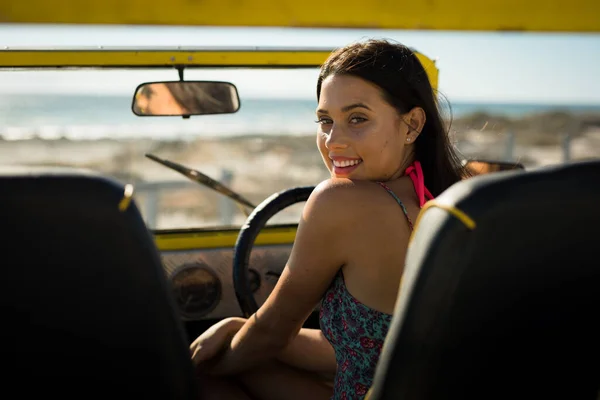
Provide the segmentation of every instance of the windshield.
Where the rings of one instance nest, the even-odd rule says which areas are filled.
[[[212,190],[190,181],[178,173],[148,159],[147,153],[193,168],[226,185],[256,205],[275,192],[296,186],[313,185],[328,176],[314,144],[316,101],[314,97],[312,84],[316,79],[318,70],[185,70],[185,80],[226,80],[235,84],[239,92],[241,106],[238,113],[184,118],[177,117],[137,117],[131,111],[132,96],[137,85],[144,81],[179,79],[175,70],[104,70],[0,70],[0,157],[4,165],[64,166],[91,169],[124,182],[134,184],[136,199],[150,229],[165,229],[241,225],[246,217],[231,200]],[[289,208],[273,218],[269,223],[297,222],[302,204]],[[264,88],[274,81],[280,90]],[[299,81],[309,82],[311,86],[298,85]]]
[[[97,70],[60,69],[46,70],[0,70],[0,160],[6,165],[64,166],[91,169],[134,186],[136,200],[150,229],[172,229],[241,226],[246,218],[233,201],[147,158],[147,153],[195,169],[224,184],[256,205],[275,192],[298,186],[315,185],[329,176],[315,145],[315,86],[318,69],[186,69],[185,80],[214,80],[232,82],[238,89],[241,108],[236,114],[201,116],[184,119],[177,117],[137,117],[131,111],[132,98],[136,87],[142,82],[179,79],[175,69],[130,70],[113,68]],[[450,98],[451,113],[443,97],[441,103],[447,122],[452,118],[450,136],[465,158],[489,159],[521,162],[527,168],[600,156],[600,102],[552,101],[502,101]],[[269,223],[298,223],[303,204],[297,204],[275,216]],[[449,75],[440,67],[440,85]]]

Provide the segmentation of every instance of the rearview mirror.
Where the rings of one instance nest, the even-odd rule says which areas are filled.
[[[490,161],[484,160],[466,160],[462,163],[472,176],[491,173],[496,172],[519,169],[524,170],[524,166],[520,163],[514,162]]]
[[[149,82],[141,84],[136,88],[132,104],[132,110],[135,115],[142,116],[181,116],[202,115],[236,113],[239,109],[240,105],[237,89],[233,84],[226,82],[202,81],[168,81],[166,82]]]

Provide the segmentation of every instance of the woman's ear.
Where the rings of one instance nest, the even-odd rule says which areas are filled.
[[[424,110],[420,107],[415,107],[408,112],[403,117],[404,122],[408,125],[409,129],[406,140],[408,144],[416,142],[415,141],[422,131],[426,121],[426,115]]]

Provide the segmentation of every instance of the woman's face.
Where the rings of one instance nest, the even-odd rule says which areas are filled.
[[[143,114],[158,115],[180,115],[185,114],[185,110],[175,99],[165,84],[161,83],[156,83],[145,86],[145,93],[137,97],[137,105]]]
[[[317,136],[317,144],[325,164],[333,177],[380,181],[388,181],[402,176],[412,158],[412,144],[423,126],[417,121],[412,121],[412,114],[422,114],[424,124],[424,114],[421,109],[414,109],[409,113],[400,116],[396,109],[384,100],[380,87],[360,78],[347,75],[332,75],[323,80],[317,112],[317,121],[319,125]],[[409,129],[409,122],[415,130]]]

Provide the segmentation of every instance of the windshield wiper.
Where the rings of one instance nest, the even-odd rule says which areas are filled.
[[[246,216],[250,215],[244,207],[249,207],[249,208],[253,209],[257,207],[246,199],[233,191],[219,182],[198,171],[168,160],[162,159],[152,154],[145,154],[146,157],[158,163],[178,172],[194,182],[204,185],[233,200],[239,205],[243,207],[239,207]]]

